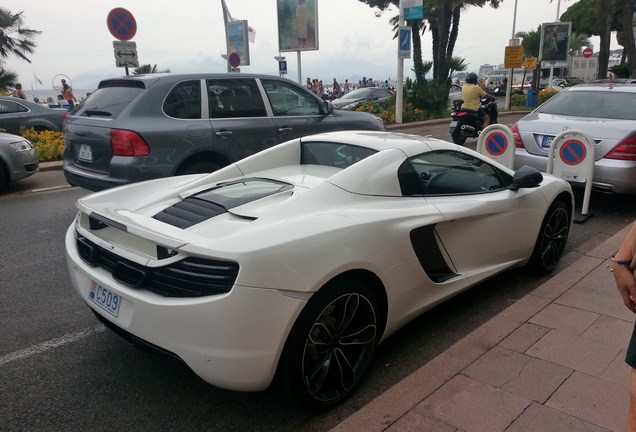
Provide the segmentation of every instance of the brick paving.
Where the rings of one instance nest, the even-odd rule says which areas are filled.
[[[623,305],[615,287],[613,277],[606,267],[606,258],[617,249],[629,228],[625,227],[615,235],[599,243],[575,262],[563,268],[545,283],[473,332],[333,428],[330,432],[406,432],[410,431],[461,432],[593,432],[623,432],[627,412],[629,367],[624,363],[625,349],[633,327],[634,317]]]

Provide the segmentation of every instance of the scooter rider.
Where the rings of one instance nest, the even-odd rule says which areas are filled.
[[[462,109],[476,111],[480,120],[482,121],[482,129],[486,127],[490,124],[490,118],[481,106],[481,98],[485,97],[493,100],[497,98],[490,94],[486,93],[482,87],[478,85],[478,78],[476,74],[471,72],[466,76],[465,83],[462,87],[462,98],[464,101],[462,105]]]

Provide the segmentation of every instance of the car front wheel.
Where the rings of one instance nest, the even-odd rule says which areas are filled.
[[[325,287],[311,298],[300,315],[293,327],[282,354],[279,369],[279,377],[285,391],[296,401],[309,408],[316,409],[327,409],[339,403],[351,394],[361,380],[373,358],[380,333],[378,326],[378,307],[372,291],[363,286],[349,286],[345,284],[333,284]]]
[[[565,248],[569,233],[570,225],[570,215],[565,204],[561,201],[556,201],[550,207],[543,221],[530,263],[534,270],[540,274],[548,274],[556,267]]]

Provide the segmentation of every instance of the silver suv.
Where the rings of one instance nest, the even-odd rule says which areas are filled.
[[[282,142],[306,135],[337,130],[386,130],[382,120],[368,113],[337,111],[329,101],[324,101],[295,82],[275,76],[230,73],[226,74],[151,74],[103,80],[95,92],[71,112],[65,125],[64,173],[69,184],[95,191],[143,180],[183,174],[211,172],[245,157]]]

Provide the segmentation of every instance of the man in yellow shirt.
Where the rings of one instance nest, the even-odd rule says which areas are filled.
[[[484,91],[484,89],[477,84],[477,75],[474,73],[469,73],[466,77],[466,82],[462,87],[462,98],[464,101],[462,105],[462,109],[476,111],[480,120],[482,121],[482,129],[486,127],[490,124],[490,118],[481,106],[480,98],[484,97],[492,99],[496,99],[495,96],[489,94]]]

